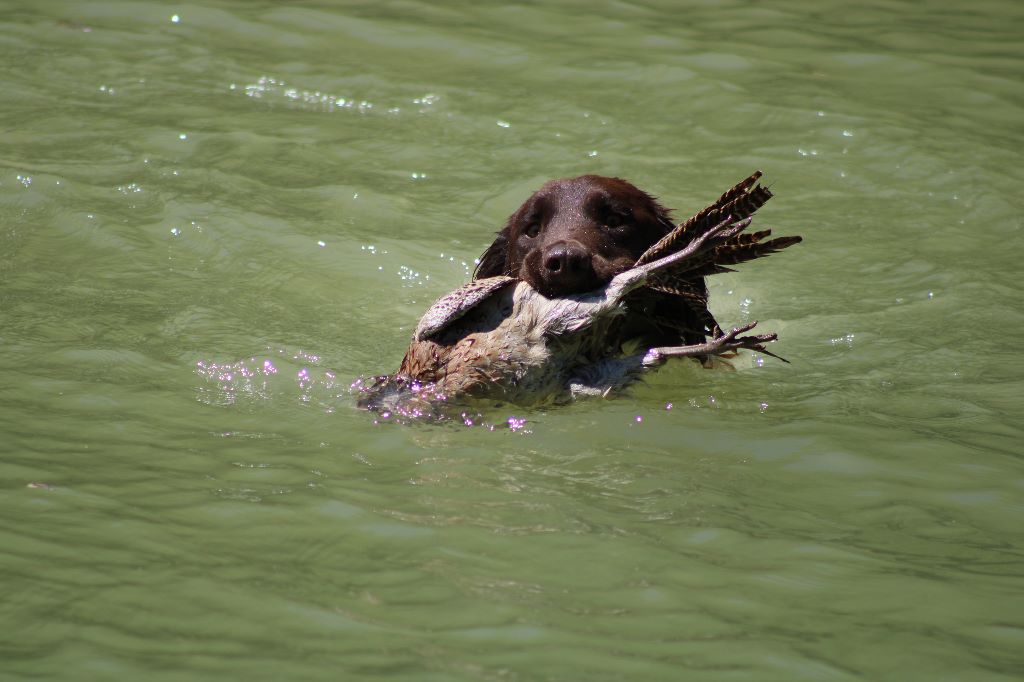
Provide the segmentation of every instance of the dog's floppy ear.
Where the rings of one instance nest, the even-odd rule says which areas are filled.
[[[498,233],[494,241],[484,252],[480,257],[473,274],[473,279],[480,279],[507,274],[506,269],[508,246],[508,226]]]

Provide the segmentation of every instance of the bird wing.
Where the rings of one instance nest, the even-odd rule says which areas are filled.
[[[417,326],[414,337],[414,341],[422,341],[444,330],[452,323],[495,293],[518,280],[508,276],[497,276],[472,281],[438,299],[421,318]]]

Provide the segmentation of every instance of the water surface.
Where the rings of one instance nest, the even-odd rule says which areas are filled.
[[[275,3],[9,2],[0,4],[0,579],[0,670],[11,679],[781,680],[1013,680],[1024,674],[1024,489],[1020,270],[1024,127],[1024,10],[1014,2],[739,3],[410,3]],[[460,284],[509,212],[546,179],[589,172],[626,177],[687,216],[755,169],[763,169],[777,197],[759,213],[759,224],[806,237],[802,245],[711,280],[714,313],[725,325],[756,319],[782,337],[773,348],[793,364],[742,356],[734,373],[675,363],[624,398],[535,411],[496,406],[472,425],[396,427],[355,409],[347,387],[356,376],[395,369],[419,315],[434,298]]]

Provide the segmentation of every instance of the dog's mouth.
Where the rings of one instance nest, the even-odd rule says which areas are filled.
[[[603,281],[595,277],[584,280],[580,279],[568,284],[560,281],[551,282],[543,280],[539,281],[534,281],[526,280],[532,287],[544,296],[548,298],[555,298],[577,294],[586,293],[598,289],[607,284],[607,281]]]

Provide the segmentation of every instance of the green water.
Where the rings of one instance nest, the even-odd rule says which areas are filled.
[[[433,3],[284,3],[0,2],[0,678],[10,680],[1015,680],[1024,676],[1024,368],[1020,359],[1024,117],[1024,5],[1015,2],[847,3]],[[545,179],[588,172],[625,176],[686,216],[755,169],[762,169],[776,194],[758,223],[805,237],[804,244],[711,281],[714,314],[726,325],[757,318],[792,364],[743,356],[732,373],[675,363],[625,398],[541,411],[494,407],[484,422],[526,419],[522,429],[380,424],[355,408],[347,386],[359,375],[395,370],[417,317],[435,297],[458,285],[506,216]]]

